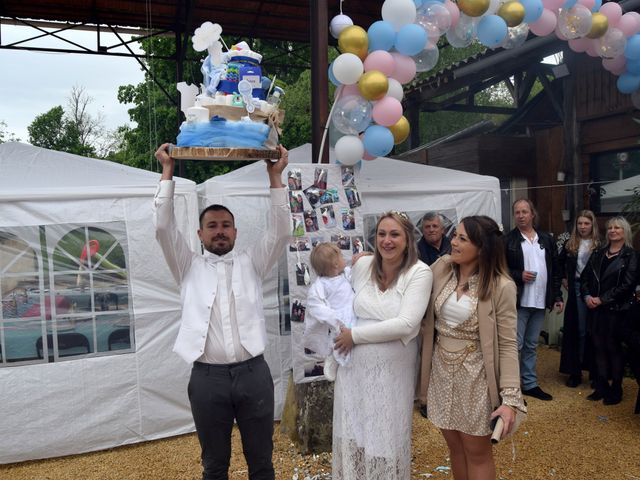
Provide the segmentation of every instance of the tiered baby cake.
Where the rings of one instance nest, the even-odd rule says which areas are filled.
[[[262,58],[260,54],[252,51],[246,42],[240,42],[223,53],[220,35],[222,31],[220,25],[206,22],[195,31],[192,39],[195,51],[208,50],[208,55],[202,64],[203,81],[201,88],[183,83],[177,85],[181,95],[181,107],[187,120],[181,125],[176,147],[206,147],[226,150],[219,157],[226,159],[258,158],[268,150],[275,152],[284,112],[278,108],[284,91],[262,74],[260,65]],[[198,156],[197,149],[190,149],[186,157]],[[216,159],[216,152],[207,151],[203,156]],[[261,151],[247,156],[247,152],[256,149]]]

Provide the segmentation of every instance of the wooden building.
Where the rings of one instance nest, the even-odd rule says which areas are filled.
[[[468,101],[481,86],[502,81],[508,82],[516,100],[511,117],[503,124],[489,132],[444,142],[425,149],[415,149],[402,156],[411,161],[499,177],[503,191],[503,222],[506,227],[513,226],[510,208],[516,198],[529,197],[538,207],[540,228],[559,233],[569,230],[576,212],[584,208],[593,209],[602,221],[619,212],[631,196],[633,187],[640,185],[640,125],[633,120],[636,112],[630,95],[622,95],[616,88],[616,77],[603,68],[601,60],[564,49],[561,67],[543,66],[540,62],[554,47],[546,43],[544,48],[525,59],[504,59],[504,65],[497,69],[496,63],[481,66],[490,56],[481,56],[462,66],[468,68],[475,63],[479,66],[466,85],[455,85],[463,91],[448,97],[462,99],[464,104],[440,104],[444,109],[470,111],[484,111]],[[408,95],[407,108],[418,108],[426,102],[433,107],[434,99],[446,92],[442,85],[456,82],[455,72],[459,65],[438,74],[423,85],[415,85]],[[524,102],[536,77],[543,84],[544,90],[532,99]],[[563,45],[556,41],[556,50]],[[430,90],[428,85],[439,85]]]

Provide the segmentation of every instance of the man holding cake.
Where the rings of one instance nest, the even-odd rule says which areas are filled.
[[[202,451],[203,480],[227,479],[231,453],[231,434],[234,420],[238,423],[250,480],[275,479],[272,462],[274,401],[272,377],[263,356],[266,342],[265,324],[262,308],[262,279],[277,261],[287,242],[290,229],[289,201],[280,177],[288,162],[288,151],[279,145],[280,158],[276,162],[266,161],[270,188],[271,203],[267,232],[248,249],[240,251],[233,250],[237,234],[233,214],[223,205],[211,205],[201,213],[198,234],[204,249],[204,255],[191,250],[177,228],[173,210],[174,181],[173,176],[175,161],[168,154],[169,144],[162,144],[154,154],[162,166],[162,176],[153,205],[156,236],[172,274],[181,289],[182,319],[174,351],[193,366],[188,388],[188,394],[195,425]]]

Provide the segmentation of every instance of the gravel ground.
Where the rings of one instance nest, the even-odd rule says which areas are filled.
[[[539,353],[539,376],[543,388],[555,396],[551,403],[529,398],[529,417],[512,441],[501,442],[494,449],[499,478],[518,480],[561,479],[573,480],[592,479],[640,480],[640,415],[632,414],[638,387],[633,379],[625,379],[623,403],[615,406],[605,406],[600,402],[591,402],[584,399],[591,391],[586,384],[572,390],[564,386],[565,377],[557,373],[559,351],[541,346]],[[0,479],[5,480],[196,480],[200,478],[199,447],[195,434],[176,437],[80,455],[0,466]],[[438,431],[415,411],[414,416],[413,447],[414,480],[429,478],[438,479],[451,478],[446,446]],[[285,436],[280,433],[276,424],[274,459],[277,479],[295,479],[330,480],[330,454],[302,456]],[[242,457],[238,432],[234,431],[234,451],[229,479],[247,479],[246,465]]]

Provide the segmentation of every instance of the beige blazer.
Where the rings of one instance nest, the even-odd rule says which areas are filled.
[[[520,388],[520,378],[516,331],[517,327],[517,314],[516,301],[517,291],[515,283],[509,278],[499,278],[497,287],[489,300],[479,300],[477,304],[480,342],[489,390],[489,396],[494,409],[502,404],[499,394],[501,389],[511,387]],[[418,391],[418,397],[421,403],[426,404],[435,335],[435,320],[434,307],[435,301],[454,273],[449,254],[442,257],[431,266],[433,274],[433,285],[429,305],[421,329],[422,336],[421,357]]]

